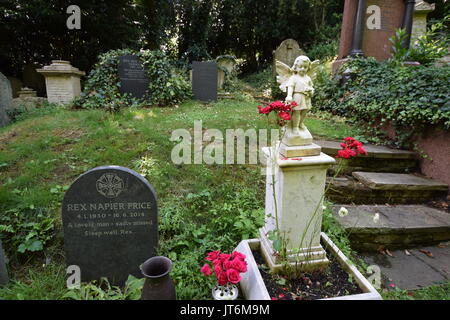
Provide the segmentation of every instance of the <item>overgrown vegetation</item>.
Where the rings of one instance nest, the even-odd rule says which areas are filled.
[[[165,53],[159,50],[153,51],[135,51],[127,49],[122,49],[118,50],[113,50],[99,56],[99,60],[87,77],[84,90],[79,98],[74,103],[75,107],[86,108],[103,108],[109,111],[116,111],[125,106],[135,105],[166,106],[172,106],[186,99],[190,96],[190,85],[185,71],[176,69],[173,63]],[[120,84],[120,80],[118,76],[118,68],[120,55],[132,54],[137,56],[141,59],[149,79],[149,85],[146,93],[142,99],[133,98],[130,94],[121,94],[119,90]]]
[[[450,103],[448,99],[450,92],[448,84],[450,80],[450,66],[441,67],[427,66],[410,67],[399,65],[393,65],[390,61],[378,62],[372,58],[352,60],[347,67],[352,70],[353,78],[341,86],[339,78],[324,77],[318,84],[313,104],[321,110],[325,110],[337,115],[345,116],[357,123],[369,124],[368,128],[374,131],[381,125],[388,123],[393,126],[398,134],[399,145],[407,146],[411,137],[423,133],[429,125],[441,126],[446,129],[450,129]]]

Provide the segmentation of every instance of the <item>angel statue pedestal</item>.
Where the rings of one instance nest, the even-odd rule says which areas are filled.
[[[282,140],[272,147],[262,148],[267,161],[266,176],[265,225],[260,231],[261,249],[268,265],[273,272],[282,272],[288,265],[302,271],[320,269],[329,263],[325,251],[320,243],[320,236],[322,221],[322,206],[324,195],[327,169],[335,163],[334,158],[322,153],[320,147],[312,143],[312,137],[303,122],[306,115],[311,106],[311,97],[314,91],[310,73],[313,65],[306,56],[301,56],[296,59],[292,68],[283,64],[278,72],[280,75],[277,79],[287,93],[286,103],[296,102],[298,106],[293,109],[291,119],[284,128],[284,134]]]

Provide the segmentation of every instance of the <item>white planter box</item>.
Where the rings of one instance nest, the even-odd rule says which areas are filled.
[[[236,250],[246,255],[248,266],[248,271],[242,275],[242,279],[240,283],[241,290],[244,296],[248,300],[269,300],[271,299],[252,253],[252,250],[259,250],[260,246],[260,239],[251,239],[249,240],[244,240],[237,246]],[[359,294],[343,296],[333,298],[321,299],[324,300],[382,300],[381,296],[378,292],[350,261],[328,237],[325,233],[321,232],[321,239],[327,251],[330,251],[340,263],[344,270],[346,270],[353,278],[364,293]]]

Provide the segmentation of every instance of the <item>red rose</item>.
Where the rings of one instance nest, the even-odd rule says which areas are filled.
[[[212,274],[212,272],[210,266],[208,264],[204,264],[204,266],[199,270],[206,276],[208,276]]]
[[[230,258],[232,256],[229,254],[225,254],[223,253],[219,255],[219,258],[222,263]]]
[[[219,275],[222,273],[222,269],[223,270],[221,265],[220,264],[216,264],[215,266],[214,264],[214,270],[215,274],[219,279]]]
[[[239,258],[241,260],[245,260],[246,258],[247,257],[243,254],[237,251],[235,251],[232,253],[232,257],[233,259],[235,258]]]
[[[226,272],[226,276],[228,279],[228,281],[234,284],[237,284],[241,279],[240,273],[237,270],[233,269],[228,269]]]
[[[226,285],[229,279],[228,278],[226,272],[222,272],[217,276],[218,280],[218,284],[221,286],[222,286]]]
[[[213,251],[209,253],[208,254],[206,258],[206,260],[210,261],[214,261],[215,260],[219,257],[220,253],[220,251]]]
[[[291,117],[290,113],[288,113],[283,111],[279,113],[280,118],[284,120],[290,120],[291,118]]]
[[[232,268],[235,269],[240,272],[243,273],[247,271],[247,263],[244,261],[238,258],[235,258],[232,262]]]

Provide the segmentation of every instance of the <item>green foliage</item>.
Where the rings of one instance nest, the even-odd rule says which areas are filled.
[[[175,68],[166,54],[159,50],[151,51],[147,50],[138,52],[128,49],[122,49],[118,50],[113,50],[99,56],[99,60],[90,73],[85,84],[85,88],[80,98],[75,101],[74,106],[84,108],[104,108],[109,111],[118,111],[121,107],[135,105],[170,106],[179,103],[190,96],[190,85],[182,71]],[[126,54],[133,54],[138,56],[142,61],[145,69],[150,80],[148,89],[142,101],[132,98],[130,94],[121,94],[119,90],[120,82],[118,75],[119,57]]]
[[[449,34],[446,30],[446,26],[450,21],[450,15],[444,18],[444,19],[433,24],[429,30],[414,43],[410,45],[410,48],[407,48],[403,45],[407,38],[407,32],[403,29],[398,29],[395,35],[389,39],[392,44],[393,54],[392,58],[389,60],[394,64],[400,64],[407,61],[415,61],[425,65],[430,65],[440,58],[447,54],[448,50],[448,44],[450,43]]]
[[[383,299],[388,300],[450,300],[450,282],[445,282],[447,283],[437,284],[433,286],[416,290],[402,290],[397,288],[397,287],[393,290],[387,291],[382,293]]]
[[[73,288],[63,295],[63,299],[80,300],[140,300],[142,289],[145,279],[137,279],[130,274],[123,289],[117,286],[111,286],[109,282],[106,278],[101,278],[100,281],[94,281],[87,283],[82,283],[79,288]]]
[[[13,279],[4,287],[0,286],[0,299],[9,300],[57,300],[62,299],[64,295],[67,291],[65,277],[65,263],[52,263],[43,265],[33,266],[28,265],[14,272],[17,276]],[[12,269],[10,269],[10,279],[13,276]]]
[[[55,220],[49,213],[51,210],[47,208],[38,207],[28,201],[25,201],[12,208],[6,209],[0,217],[0,233],[2,236],[2,241],[6,246],[14,248],[20,253],[41,251],[46,243],[52,239],[55,224]],[[22,190],[15,189],[13,191],[17,197],[25,197],[29,194],[26,189]]]
[[[450,129],[450,105],[448,99],[450,93],[448,83],[450,83],[450,67],[420,66],[416,67],[394,66],[389,62],[378,62],[372,58],[366,59],[355,59],[343,69],[350,68],[354,77],[343,86],[339,85],[339,78],[326,80],[318,84],[313,104],[322,110],[327,110],[333,113],[367,124],[371,127],[375,127],[387,122],[394,126],[398,134],[399,144],[407,144],[411,136],[423,133],[428,126],[433,125],[441,126],[446,129]]]
[[[264,215],[260,205],[261,201],[257,199],[253,191],[244,187],[237,191],[236,186],[226,182],[220,187],[212,189],[205,189],[197,193],[190,193],[184,198],[182,206],[178,201],[163,208],[160,213],[160,220],[159,229],[161,240],[161,247],[158,253],[167,256],[175,263],[171,276],[176,283],[177,295],[179,299],[203,299],[208,298],[212,284],[210,279],[203,276],[199,271],[207,252],[214,250],[220,250],[224,252],[231,252],[241,240],[256,237],[258,229],[264,224]]]

